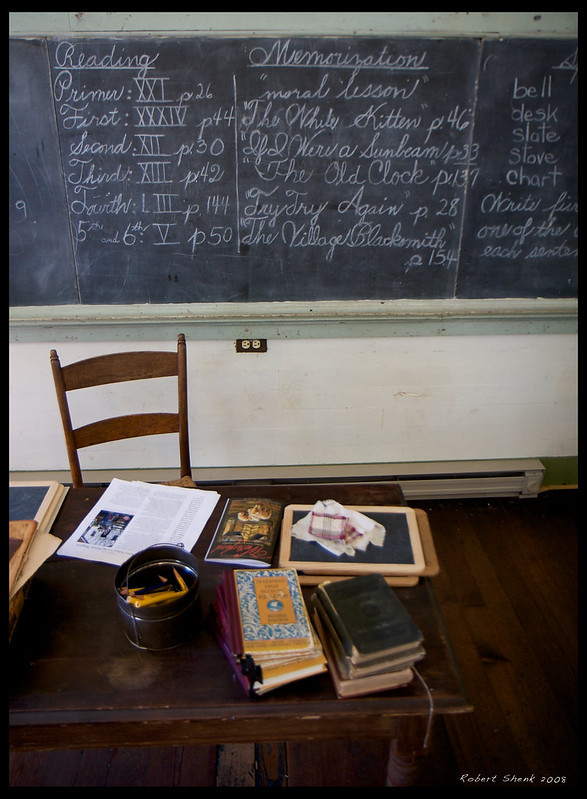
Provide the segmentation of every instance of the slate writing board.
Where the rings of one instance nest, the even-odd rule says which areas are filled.
[[[34,519],[37,523],[39,532],[48,532],[61,506],[68,491],[67,487],[55,481],[34,481],[29,483],[19,481],[9,482],[9,522]]]
[[[10,40],[10,305],[169,303],[575,296],[577,272],[577,42],[569,40],[394,39],[372,38],[129,38]]]
[[[50,488],[49,484],[43,485],[28,485],[24,484],[17,486],[13,485],[9,486],[9,521],[14,521],[31,519],[35,519],[37,514],[49,492]]]
[[[389,535],[385,536],[384,544],[380,547],[371,546],[365,551],[357,550],[353,556],[342,554],[338,556],[328,553],[325,549],[314,542],[308,542],[292,537],[290,554],[291,560],[302,561],[331,561],[335,563],[388,563],[414,565],[414,557],[407,524],[404,515],[369,512],[369,518],[385,527]],[[293,525],[305,515],[308,511],[295,511],[292,516]]]
[[[337,574],[352,574],[377,570],[386,575],[419,575],[427,569],[415,511],[411,508],[356,506],[351,507],[382,525],[386,530],[382,546],[370,545],[363,551],[357,549],[353,555],[345,554],[335,555],[315,541],[306,541],[291,535],[291,528],[311,511],[313,506],[302,506],[290,505],[285,507],[279,550],[279,566],[284,567],[293,567],[304,573]]]

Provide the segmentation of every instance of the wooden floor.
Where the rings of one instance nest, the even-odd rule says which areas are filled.
[[[578,492],[573,490],[544,491],[537,499],[479,499],[412,502],[428,512],[441,567],[434,583],[474,713],[436,719],[430,751],[422,760],[415,782],[415,786],[475,786],[483,784],[527,786],[577,785],[578,646],[577,553]],[[143,749],[79,750],[67,752],[12,753],[10,763],[10,787],[132,786],[141,787],[235,787],[384,786],[388,742],[374,740],[358,742],[308,743]]]

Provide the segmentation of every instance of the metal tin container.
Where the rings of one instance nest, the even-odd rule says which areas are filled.
[[[198,630],[201,620],[200,593],[198,566],[196,558],[180,546],[165,544],[147,548],[128,559],[118,570],[115,579],[116,598],[128,640],[139,649],[162,650],[176,647],[188,641]]]

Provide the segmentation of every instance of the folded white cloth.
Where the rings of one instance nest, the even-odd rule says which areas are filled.
[[[346,508],[334,500],[324,500],[316,503],[308,514],[293,525],[291,531],[292,536],[301,540],[317,542],[328,551],[338,556],[342,554],[354,556],[357,550],[364,551],[370,543],[379,546],[383,545],[385,534],[385,527],[359,512]]]

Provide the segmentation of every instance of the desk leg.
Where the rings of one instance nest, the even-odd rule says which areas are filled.
[[[421,716],[407,716],[401,718],[397,737],[391,741],[388,759],[386,786],[393,787],[410,786],[421,758],[424,753],[424,743],[428,728],[428,718]]]

